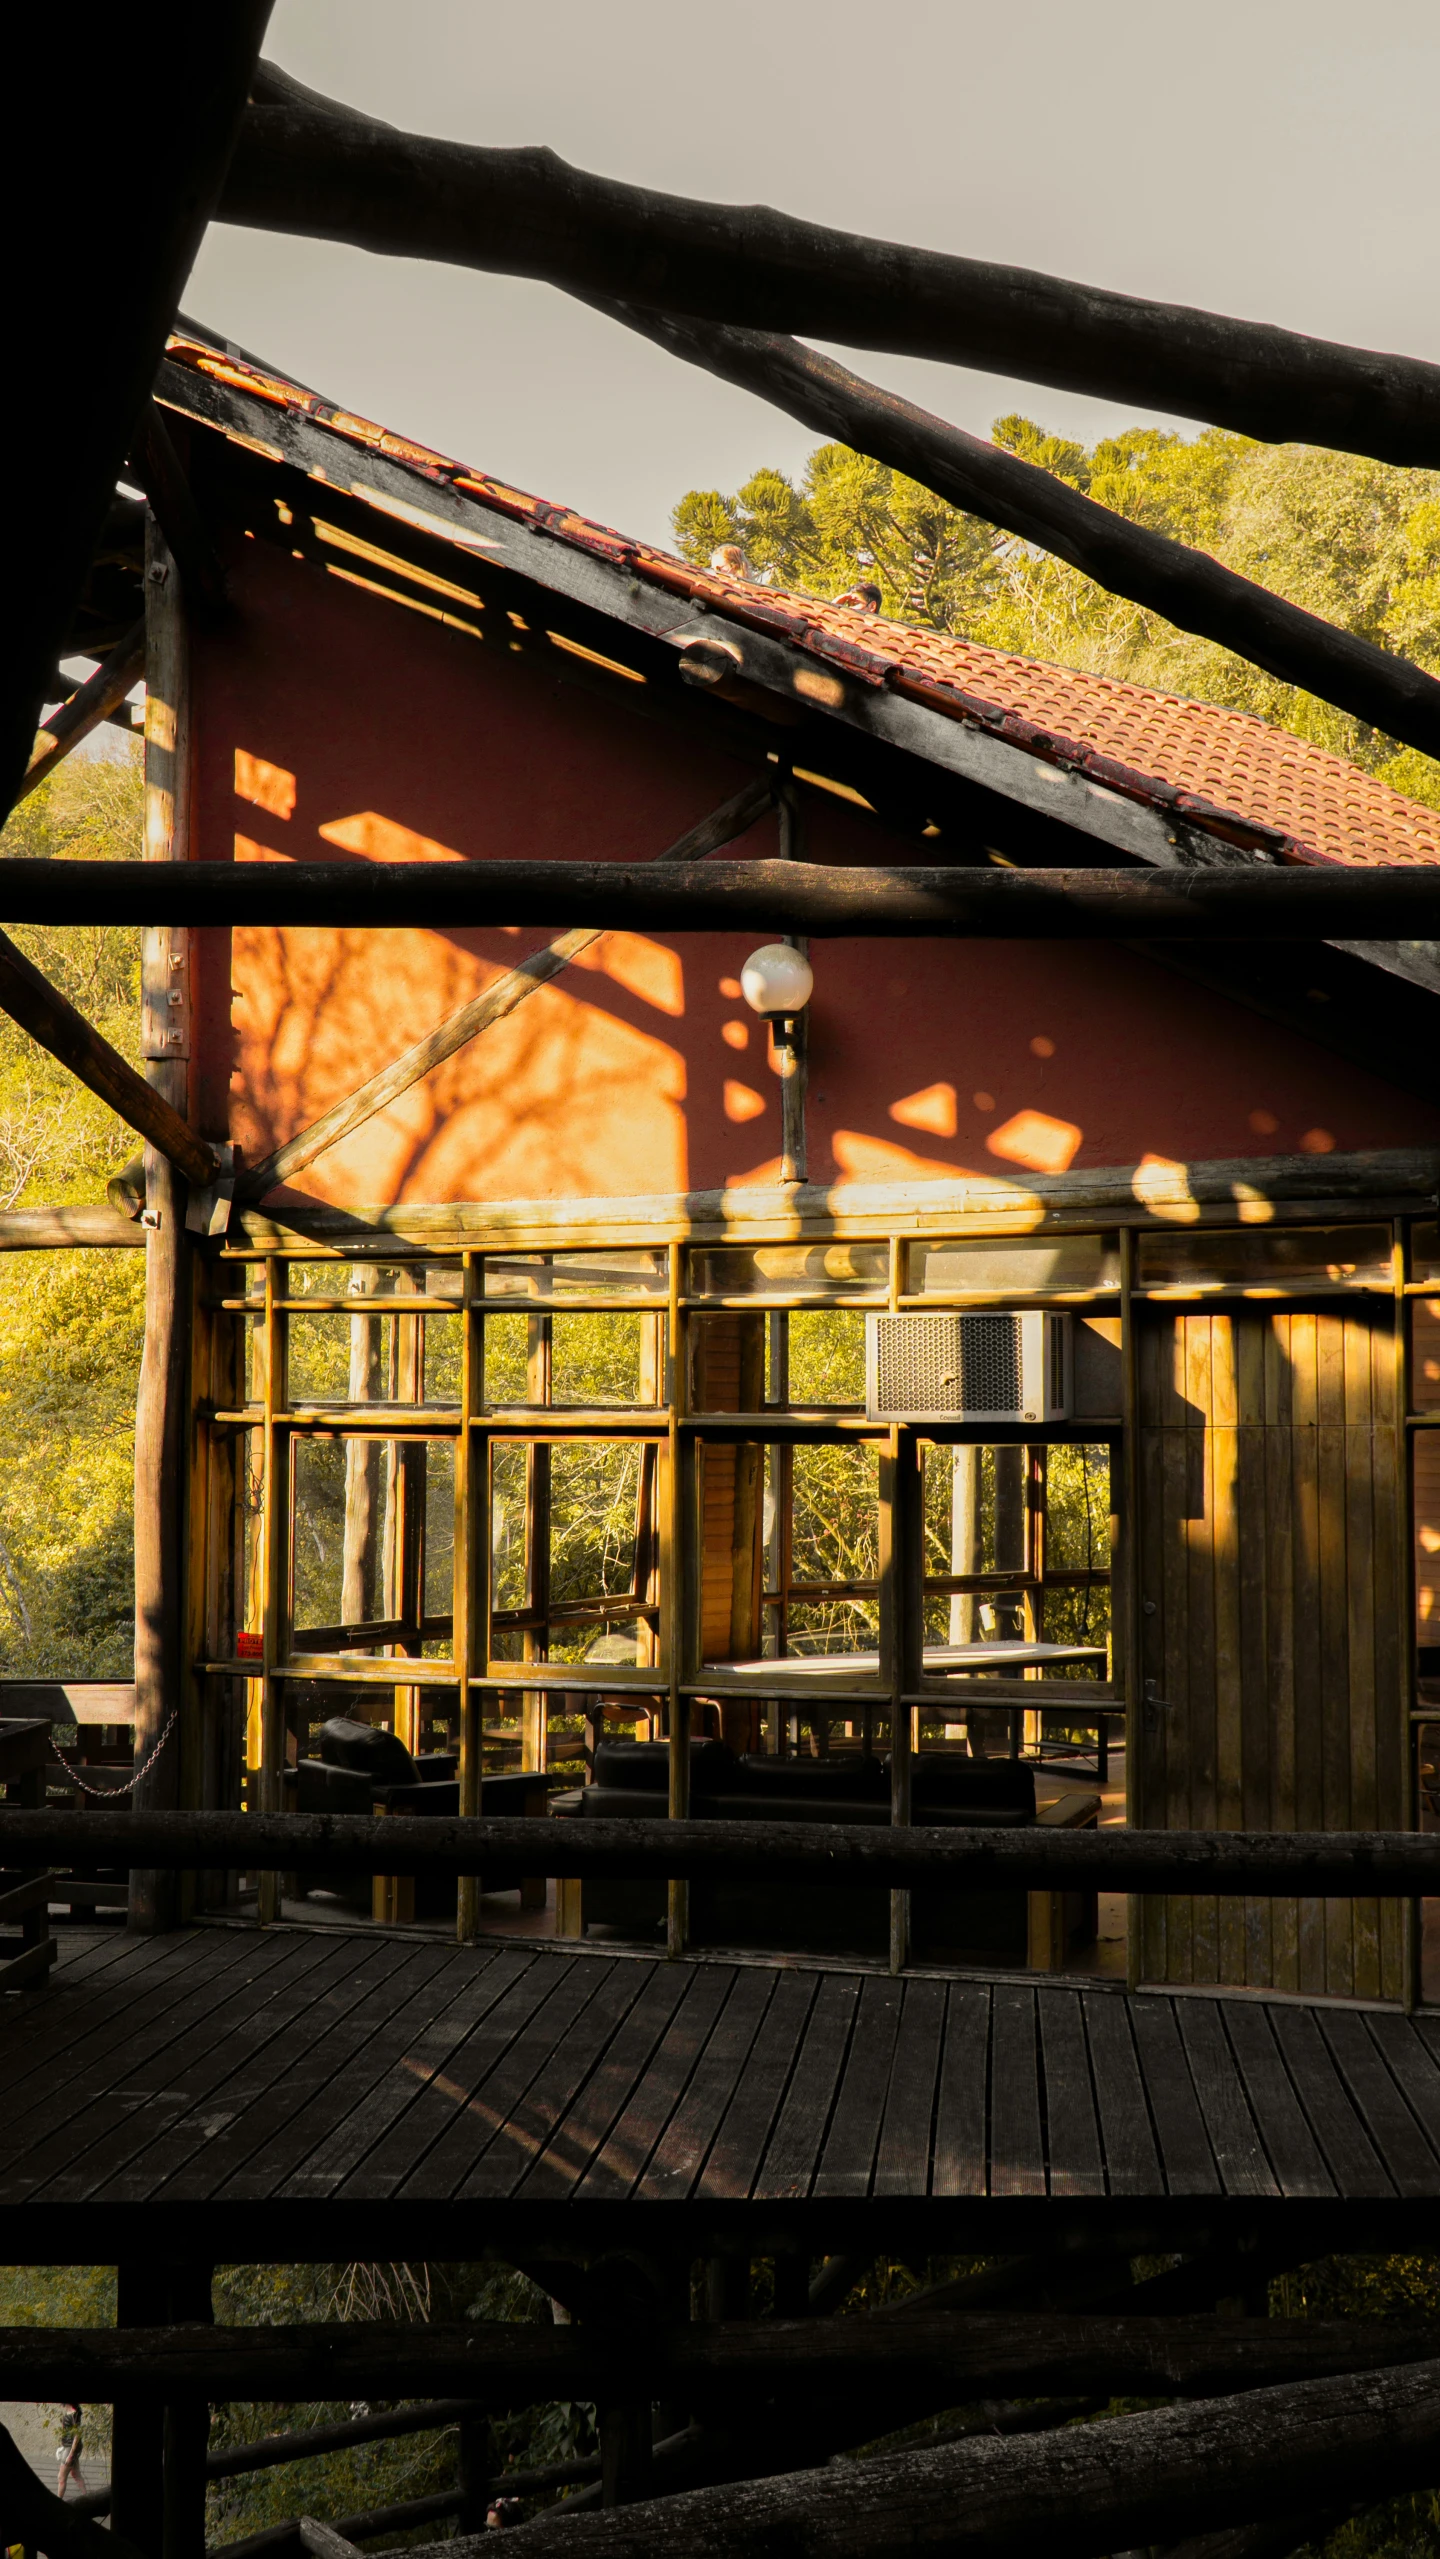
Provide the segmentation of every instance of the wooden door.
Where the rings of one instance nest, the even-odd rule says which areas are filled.
[[[1397,1468],[1393,1303],[1359,1298],[1300,1310],[1235,1304],[1199,1311],[1137,1306],[1139,1468],[1136,1546],[1140,1604],[1141,1691],[1133,1726],[1130,1821],[1155,1828],[1340,1829],[1402,1824],[1402,1564],[1404,1501]],[[1143,1979],[1264,1986],[1315,1994],[1401,1996],[1400,1904],[1155,1895],[1137,1905]]]

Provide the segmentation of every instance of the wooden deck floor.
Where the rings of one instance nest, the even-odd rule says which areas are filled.
[[[352,2254],[357,2232],[387,2251],[407,2235],[435,2253],[466,2254],[496,2228],[614,2221],[615,2205],[768,2215],[878,2204],[924,2212],[937,2247],[954,2243],[952,2207],[1042,2204],[1052,2230],[1058,2204],[1110,2212],[1125,2205],[1389,2207],[1418,2245],[1416,2207],[1440,2202],[1440,2020],[1352,2010],[972,1979],[890,1978],[800,1965],[684,1963],[506,1945],[472,1951],[357,1932],[202,1927],[168,1937],[67,1939],[46,1993],[0,2018],[0,2261],[107,2259],[141,2229],[177,2242],[206,2215],[236,2253]]]

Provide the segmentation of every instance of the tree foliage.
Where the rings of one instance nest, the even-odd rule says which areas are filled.
[[[133,1416],[143,1325],[142,1253],[0,1254],[0,1669],[9,1674],[128,1677],[133,1656]],[[103,1200],[106,1179],[135,1152],[136,1141],[120,1121],[6,1016],[0,1013],[0,1206]],[[117,756],[74,756],[14,814],[0,842],[8,858],[136,859],[141,852],[142,782],[139,748],[126,741]],[[134,928],[69,925],[17,929],[15,939],[51,980],[131,1062],[137,1062],[140,935]]]
[[[720,543],[738,543],[756,578],[830,598],[865,580],[879,587],[888,616],[1076,669],[1107,674],[1252,713],[1344,756],[1410,795],[1440,807],[1440,764],[1095,584],[1075,568],[946,504],[906,476],[835,443],[813,451],[797,483],[767,465],[732,495],[694,489],[681,498],[671,518],[681,554],[704,565]],[[1305,447],[1261,445],[1214,428],[1190,438],[1152,428],[1131,428],[1086,448],[1013,413],[994,422],[993,441],[1131,520],[1200,550],[1327,620],[1440,673],[1440,474],[1396,468],[1355,456]]]

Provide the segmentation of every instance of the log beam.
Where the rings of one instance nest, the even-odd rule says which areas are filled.
[[[0,914],[24,923],[88,923],[453,928],[547,924],[558,903],[585,930],[802,932],[817,937],[856,935],[1180,942],[1427,939],[1440,936],[1440,866],[1264,865],[1192,870],[1006,869],[978,866],[829,866],[778,861],[682,863],[536,860],[348,865],[340,862],[153,865],[38,859],[0,862]]]
[[[30,760],[15,796],[15,807],[44,782],[72,750],[113,714],[145,672],[145,622],[143,616],[122,638],[95,671],[54,713],[37,733]]]
[[[1432,2484],[1440,2420],[1440,2367],[1429,2361],[1387,2373],[1355,2374],[1047,2430],[1036,2437],[981,2438],[759,2482],[701,2490],[600,2516],[545,2515],[527,2526],[526,2559],[669,2559],[681,2548],[703,2559],[752,2559],[756,2551],[799,2553],[799,2559],[868,2559],[869,2553],[935,2551],[954,2559],[1022,2559],[1053,2545],[1083,2558],[1333,2504],[1346,2506]],[[422,2559],[482,2559],[479,2537],[428,2546]]]
[[[0,934],[0,1007],[196,1186],[203,1187],[214,1180],[218,1168],[215,1156],[159,1092],[153,1090],[5,935]]]
[[[945,361],[1214,423],[1265,441],[1302,440],[1424,468],[1440,464],[1440,367],[1413,358],[1340,345],[1268,325],[1133,297],[1027,270],[850,234],[761,206],[711,205],[580,171],[546,148],[490,149],[403,133],[299,86],[271,63],[261,63],[218,211],[222,221],[345,242],[377,254],[436,259],[486,272],[529,276],[588,298],[604,294],[704,320]]]
[[[42,433],[29,400],[11,400],[0,420],[0,470],[6,487],[26,493],[7,526],[7,653],[0,699],[0,808],[8,808],[30,756],[42,701],[113,502],[116,478],[160,360],[180,291],[216,202],[270,11],[270,0],[240,0],[226,8],[196,8],[191,0],[157,0],[147,14],[143,44],[72,41],[58,66],[52,24],[37,12],[10,28],[6,70],[13,97],[37,104],[64,85],[64,149],[38,152],[33,175],[13,198],[6,264],[9,343],[27,344],[34,336],[38,290],[52,318],[63,311],[67,342],[84,349],[84,387],[49,400]],[[109,209],[106,252],[96,255],[95,205]]]
[[[904,473],[948,502],[1067,561],[1104,588],[1204,638],[1430,755],[1440,755],[1440,682],[1407,659],[1358,638],[1235,572],[1213,557],[1110,511],[1055,476],[857,376],[793,338],[672,318],[630,305],[599,303],[600,307],[669,352],[763,398],[806,425]]]
[[[590,929],[561,936],[494,982],[371,1079],[236,1180],[234,1196],[240,1204],[261,1200],[268,1191],[289,1180],[410,1090],[412,1086],[554,979],[600,936]],[[657,858],[667,864],[702,859],[747,830],[774,803],[775,781],[768,775],[747,785]]]
[[[1033,2314],[740,2321],[677,2325],[592,2321],[560,2327],[494,2322],[459,2327],[352,2323],[246,2328],[0,2329],[0,2377],[12,2397],[28,2386],[37,2398],[102,2403],[344,2400],[443,2388],[493,2410],[564,2397],[603,2397],[621,2361],[628,2393],[744,2408],[813,2391],[827,2408],[847,2390],[875,2396],[924,2388],[957,2406],[985,2396],[1046,2397],[1093,2393],[1180,2396],[1291,2386],[1319,2377],[1434,2364],[1440,2333],[1435,2321],[1083,2317]]]
[[[1440,1895],[1440,1835],[1390,1831],[1265,1833],[867,1827],[776,1822],[601,1819],[542,1823],[523,1819],[176,1811],[112,1811],[99,1802],[84,1813],[0,1807],[0,1866],[144,1864],[160,1868],[287,1870],[315,1864],[353,1873],[481,1873],[488,1865],[546,1875],[647,1879],[752,1877],[838,1889],[1106,1890],[1346,1897]]]

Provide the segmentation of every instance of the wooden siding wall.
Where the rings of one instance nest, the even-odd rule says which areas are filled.
[[[759,1444],[707,1441],[700,1450],[701,1660],[755,1657],[761,1645],[761,1554],[763,1450]],[[736,1311],[707,1315],[692,1321],[690,1395],[692,1412],[758,1410],[764,1399],[764,1316]],[[725,1738],[741,1750],[758,1746],[757,1710],[742,1700],[726,1702],[721,1719]]]
[[[1405,1819],[1402,1762],[1403,1491],[1397,1472],[1393,1303],[1359,1300],[1296,1311],[1236,1305],[1195,1312],[1137,1306],[1141,1701],[1136,1716],[1131,1818],[1139,1826],[1266,1829],[1400,1826]],[[1139,1908],[1143,1979],[1264,1986],[1305,1993],[1400,1998],[1402,1989],[1400,1905],[1197,1897],[1149,1898]]]

